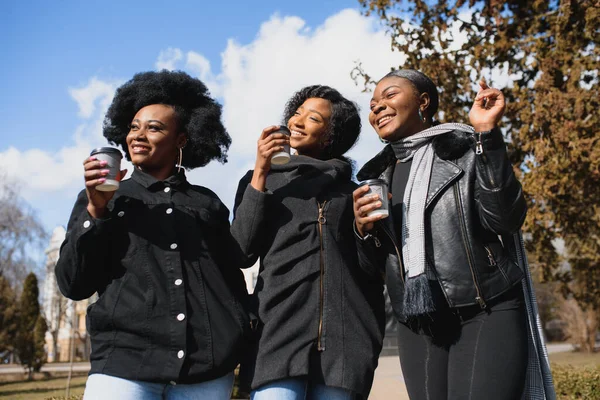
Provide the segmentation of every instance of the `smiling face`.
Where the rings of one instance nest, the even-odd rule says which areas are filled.
[[[332,112],[331,107],[331,103],[327,100],[319,98],[308,98],[296,111],[288,121],[287,125],[291,133],[290,142],[290,146],[296,150],[299,155],[304,155],[316,158],[321,157],[329,126]]]
[[[419,108],[424,115],[429,103],[429,95],[425,93],[420,94],[416,93],[415,87],[406,79],[392,76],[381,80],[377,85],[370,103],[370,108],[369,121],[379,136],[383,139],[389,141],[395,141],[412,135],[428,127],[428,123],[424,123],[419,114]]]
[[[130,125],[130,130],[126,138],[129,153],[133,164],[140,169],[161,180],[169,176],[173,169],[178,156],[178,150],[185,142],[185,134],[179,133],[176,112],[171,106],[160,104],[154,104],[141,108],[135,115]]]

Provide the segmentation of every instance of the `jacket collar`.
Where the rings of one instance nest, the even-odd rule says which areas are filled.
[[[474,139],[462,131],[455,131],[436,137],[433,141],[434,150],[437,156],[442,160],[452,160],[462,157],[469,148],[473,146]],[[362,181],[380,177],[384,179],[391,178],[383,175],[386,170],[396,162],[396,157],[390,145],[386,145],[384,149],[364,165],[357,174],[357,180]]]
[[[439,194],[456,179],[461,175],[462,169],[452,161],[463,156],[472,145],[473,138],[462,131],[453,131],[437,137],[433,141],[433,145],[436,156],[434,159],[433,171],[427,196],[426,207],[428,207]],[[390,185],[394,166],[396,162],[396,157],[390,145],[387,145],[380,153],[366,163],[357,174],[357,180],[362,181],[374,178],[379,178],[384,179]]]
[[[158,180],[152,176],[144,172],[137,168],[134,168],[132,175],[132,179],[150,191],[157,191],[169,187],[177,188],[180,191],[184,191],[189,185],[183,170],[179,172],[174,171],[168,178],[163,181]]]
[[[285,172],[289,172],[301,174],[311,170],[313,171],[317,170],[321,173],[329,175],[335,179],[346,180],[350,180],[352,175],[352,166],[348,162],[338,159],[321,160],[310,157],[298,155],[292,155],[290,160],[287,164],[279,165],[272,165],[271,168],[274,171]]]

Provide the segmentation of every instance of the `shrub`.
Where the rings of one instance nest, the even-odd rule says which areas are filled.
[[[569,365],[564,366],[552,364],[552,372],[558,400],[559,399],[600,399],[600,366],[575,368]]]

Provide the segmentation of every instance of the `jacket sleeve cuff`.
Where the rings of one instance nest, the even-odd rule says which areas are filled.
[[[112,220],[110,216],[106,218],[95,218],[90,215],[86,209],[79,216],[71,227],[70,235],[75,237],[94,236],[100,235],[110,227]]]
[[[506,149],[506,144],[503,135],[501,131],[498,127],[496,127],[490,131],[476,132],[475,135],[481,142],[482,149],[484,152],[487,150],[493,151],[491,150]]]
[[[377,236],[370,233],[366,233],[365,236],[361,236],[358,230],[356,225],[356,221],[354,221],[353,224],[353,229],[355,236],[358,241],[362,243],[366,242],[370,242],[372,241],[375,245],[376,247],[380,247],[381,245]]]

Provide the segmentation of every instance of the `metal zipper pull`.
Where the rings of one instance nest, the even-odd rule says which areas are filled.
[[[480,132],[476,133],[476,154],[479,155],[483,154],[482,138],[482,134],[483,133]]]
[[[493,254],[490,249],[486,246],[483,247],[486,249],[490,267],[491,266],[495,266],[497,265],[494,257]]]
[[[380,241],[376,236],[372,236],[374,243],[377,248],[381,247],[381,243]]]
[[[326,219],[324,215],[324,207],[326,202],[325,201],[322,205],[318,203],[319,208],[318,211],[318,220],[317,220],[320,225],[322,225],[326,223]]]
[[[478,296],[475,299],[479,305],[482,310],[485,309],[486,309],[487,306],[485,302],[482,297]]]

